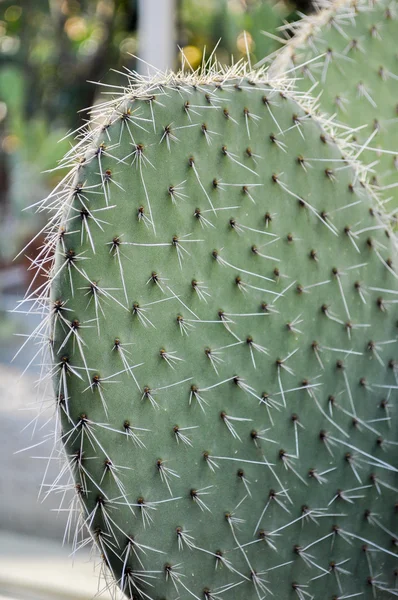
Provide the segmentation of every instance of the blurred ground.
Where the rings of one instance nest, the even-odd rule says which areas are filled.
[[[94,564],[90,559],[88,551],[84,550],[78,552],[72,561],[70,546],[61,547],[65,528],[66,514],[55,512],[59,505],[59,497],[52,495],[44,502],[38,501],[38,493],[47,461],[33,456],[48,457],[53,444],[49,442],[25,452],[19,452],[22,448],[38,441],[52,432],[53,423],[47,421],[51,414],[50,408],[41,415],[36,425],[37,434],[32,439],[32,425],[24,430],[36,413],[35,408],[35,390],[36,376],[29,372],[21,378],[21,369],[0,364],[0,474],[0,600],[89,600],[98,593],[98,568],[94,571]],[[59,472],[58,459],[49,464],[47,480],[52,482]],[[111,596],[104,594],[100,597],[108,600]],[[8,351],[3,345],[3,354]]]
[[[69,548],[61,548],[58,543],[18,535],[10,533],[0,532],[0,600],[87,600],[92,598],[98,593],[98,570],[94,570],[94,565],[90,560],[87,552],[81,552],[76,556],[73,565],[69,553]],[[105,593],[100,596],[104,600],[110,600],[110,595]]]
[[[2,297],[3,318],[0,330],[0,555],[0,600],[88,600],[94,597],[98,591],[98,570],[94,572],[94,566],[87,551],[80,551],[72,562],[70,546],[62,547],[62,541],[65,529],[66,513],[56,513],[60,500],[59,496],[52,495],[44,502],[38,501],[38,494],[52,446],[52,440],[25,452],[20,452],[23,448],[40,441],[53,432],[51,400],[33,428],[32,420],[37,414],[38,403],[36,383],[38,367],[33,365],[22,377],[22,364],[24,368],[34,354],[34,348],[27,349],[16,362],[16,366],[9,366],[9,362],[22,340],[12,336],[13,330],[26,334],[37,325],[37,319],[33,317],[24,321],[18,314],[8,313],[3,308],[15,308],[15,298]],[[58,474],[60,467],[59,460],[52,460],[49,465],[46,481],[52,482]],[[108,600],[109,595],[105,594],[100,597]]]
[[[21,377],[21,369],[0,365],[0,472],[2,476],[0,480],[0,530],[14,531],[19,533],[62,540],[65,523],[65,515],[49,511],[57,507],[59,499],[51,496],[44,504],[38,500],[39,489],[47,463],[45,459],[31,457],[36,456],[48,457],[53,446],[50,441],[28,451],[16,453],[26,447],[41,440],[52,431],[53,423],[45,423],[51,415],[50,409],[44,413],[37,422],[36,428],[37,434],[32,438],[33,426],[28,425],[36,414],[35,397],[35,378],[30,372]],[[49,466],[48,481],[54,480],[60,469],[58,461],[53,460]]]

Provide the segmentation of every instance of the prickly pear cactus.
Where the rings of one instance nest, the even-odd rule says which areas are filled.
[[[75,149],[75,164],[63,185],[48,198],[51,220],[41,262],[50,279],[39,287],[39,303],[50,289],[47,336],[53,357],[52,371],[62,439],[82,513],[73,538],[78,547],[84,525],[101,552],[104,568],[127,598],[155,600],[230,600],[276,598],[388,598],[395,594],[396,557],[397,441],[397,249],[375,192],[348,156],[356,150],[337,142],[312,114],[313,105],[306,94],[290,94],[288,84],[269,80],[264,71],[251,72],[242,64],[229,71],[169,76],[155,81],[133,82],[118,99],[96,108],[92,125]],[[52,247],[56,261],[48,267]]]
[[[398,25],[397,2],[388,0],[378,0],[371,2],[364,0],[338,0],[334,2],[322,2],[318,13],[292,25],[297,30],[296,34],[277,57],[272,68],[274,74],[288,70],[290,78],[294,73],[299,89],[308,89],[316,83],[313,93],[318,96],[321,110],[336,117],[339,122],[346,126],[341,132],[350,137],[361,159],[369,165],[369,171],[374,184],[385,190],[386,208],[396,218],[398,207],[398,60],[397,45]]]

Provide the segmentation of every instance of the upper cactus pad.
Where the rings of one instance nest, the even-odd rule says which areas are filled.
[[[370,165],[373,183],[386,190],[387,209],[396,219],[398,207],[398,60],[397,47],[398,25],[397,2],[388,0],[378,0],[372,3],[365,0],[340,0],[333,2],[320,2],[321,10],[316,15],[307,17],[293,25],[298,32],[277,57],[272,68],[274,74],[288,70],[291,77],[293,67],[299,89],[307,89],[315,83],[314,94],[320,94],[319,101],[321,110],[336,117],[338,121],[348,127],[345,132],[352,140],[361,159]]]
[[[101,124],[89,132],[77,149],[79,159],[65,183],[49,200],[49,207],[59,206],[58,216],[49,226],[49,243],[57,249],[50,280],[51,296],[48,334],[54,358],[52,370],[62,423],[62,438],[83,510],[83,518],[121,589],[129,598],[230,600],[261,599],[269,593],[280,599],[371,597],[388,598],[394,582],[396,536],[392,525],[398,488],[396,450],[397,412],[393,405],[397,387],[397,300],[396,247],[373,192],[312,113],[306,95],[291,96],[288,87],[268,80],[264,72],[249,73],[237,68],[230,73],[189,78],[182,75],[127,90],[121,98],[97,109]],[[43,264],[47,269],[48,248],[43,251]]]

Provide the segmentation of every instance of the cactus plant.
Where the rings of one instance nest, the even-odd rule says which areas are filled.
[[[290,77],[294,74],[297,78],[297,84],[300,89],[307,89],[315,84],[314,93],[319,95],[320,109],[330,115],[335,115],[340,123],[347,127],[345,134],[350,136],[357,149],[358,156],[369,165],[373,183],[386,191],[386,208],[395,216],[398,207],[398,58],[396,49],[397,23],[397,4],[388,0],[369,2],[365,0],[339,0],[328,2],[320,2],[320,11],[291,25],[296,34],[278,54],[272,65],[273,74],[288,71]]]
[[[241,63],[226,71],[214,64],[204,71],[130,80],[117,98],[94,108],[92,122],[65,162],[73,166],[67,178],[39,208],[50,210],[47,241],[37,262],[48,277],[36,290],[39,306],[49,308],[36,336],[49,342],[59,428],[81,514],[73,537],[76,547],[88,543],[79,539],[85,527],[103,557],[103,569],[129,599],[262,599],[270,593],[279,598],[388,598],[398,594],[394,579],[397,540],[393,524],[398,488],[396,450],[397,412],[394,404],[397,392],[397,248],[377,192],[366,180],[366,171],[355,159],[356,148],[334,134],[333,123],[314,117],[314,101],[305,93],[291,91],[291,83],[269,78],[266,71]]]

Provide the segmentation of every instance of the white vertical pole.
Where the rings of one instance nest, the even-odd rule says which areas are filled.
[[[139,57],[154,67],[162,71],[169,69],[174,68],[176,50],[175,27],[175,18],[176,0],[139,0]],[[138,68],[139,72],[145,75],[151,73],[151,69],[143,62],[139,61]]]

